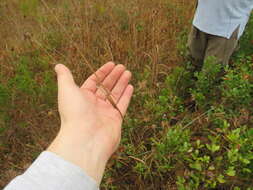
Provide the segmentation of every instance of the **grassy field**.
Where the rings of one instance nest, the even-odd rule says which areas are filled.
[[[253,190],[253,119],[252,115],[253,89],[253,18],[251,18],[246,31],[240,42],[240,50],[235,53],[223,81],[219,83],[214,79],[220,68],[213,66],[211,58],[205,64],[205,72],[194,73],[198,80],[193,88],[189,72],[185,69],[189,64],[186,58],[186,43],[196,1],[182,0],[70,0],[0,0],[0,169],[0,188],[4,187],[8,181],[25,170],[38,154],[47,147],[59,128],[59,120],[57,110],[57,92],[56,79],[53,70],[55,64],[62,63],[72,69],[78,85],[92,72],[84,62],[84,57],[96,68],[110,60],[126,65],[134,73],[132,83],[135,87],[135,94],[123,127],[122,142],[118,151],[109,162],[101,189],[132,189],[136,190],[171,189],[187,190],[206,189]],[[189,95],[197,102],[194,108],[188,104]]]

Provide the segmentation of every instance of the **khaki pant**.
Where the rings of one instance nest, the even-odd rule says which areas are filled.
[[[209,34],[203,32],[193,26],[188,39],[188,45],[187,45],[190,57],[195,71],[200,71],[203,65],[203,64],[207,57],[212,56],[216,58],[218,64],[220,64],[227,65],[231,56],[236,49],[238,42],[238,37],[239,27],[234,31],[230,39]]]

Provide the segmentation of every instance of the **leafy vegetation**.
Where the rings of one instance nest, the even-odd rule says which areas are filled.
[[[100,189],[177,189],[181,190],[212,189],[253,190],[253,132],[252,127],[253,77],[253,19],[252,17],[240,42],[240,49],[233,57],[230,66],[225,68],[225,74],[220,81],[216,79],[222,68],[214,64],[215,58],[210,57],[205,63],[202,72],[191,73],[188,69],[190,63],[186,58],[186,40],[194,9],[194,2],[175,0],[168,1],[154,0],[125,1],[121,0],[95,1],[88,0],[74,1],[30,1],[2,0],[0,4],[0,24],[6,27],[0,28],[0,67],[0,168],[0,186],[2,187],[14,176],[23,171],[32,160],[45,148],[55,135],[59,125],[56,97],[57,93],[53,67],[58,62],[68,65],[73,71],[78,84],[91,73],[82,61],[84,56],[96,67],[111,59],[124,64],[133,72],[134,78],[135,94],[124,123],[121,145],[109,163]],[[82,55],[78,52],[77,47],[82,50]],[[62,25],[66,30],[62,31]]]

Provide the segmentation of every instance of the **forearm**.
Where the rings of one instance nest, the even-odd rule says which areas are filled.
[[[83,139],[87,139],[86,135],[90,134],[85,134],[81,131],[77,132],[83,135],[78,136],[71,133],[76,133],[77,131],[72,130],[72,126],[69,131],[65,125],[65,131],[61,130],[57,136],[48,148],[48,151],[52,152],[56,154],[62,158],[80,167],[84,172],[95,180],[97,184],[100,184],[109,156],[104,153],[103,142],[96,143],[91,141],[87,142]]]
[[[33,189],[40,190],[57,190],[55,189],[66,190],[72,189],[79,190],[97,190],[98,188],[97,184],[92,178],[85,174],[83,170],[77,166],[63,159],[55,154],[47,151],[42,153],[26,171],[21,175],[12,180],[9,185],[6,186],[4,190],[35,190]]]

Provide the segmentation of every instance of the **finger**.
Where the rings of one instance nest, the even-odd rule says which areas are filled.
[[[129,82],[131,78],[131,72],[129,71],[125,71],[121,76],[117,83],[116,83],[114,88],[112,89],[111,94],[113,95],[113,99],[114,99],[116,104],[117,104],[120,98],[128,85]]]
[[[115,66],[116,65],[112,62],[109,62],[105,64],[96,71],[96,74],[92,74],[84,83],[81,87],[81,88],[91,90],[89,91],[95,92],[97,88],[97,84],[101,81],[103,81],[108,74],[112,71]]]
[[[61,64],[57,64],[55,67],[55,70],[57,74],[58,86],[59,90],[72,87],[76,85],[74,81],[73,76],[71,72],[65,65]]]
[[[105,88],[110,91],[111,91],[111,90],[119,79],[124,71],[125,71],[125,67],[122,65],[117,65],[111,72],[104,80],[102,83],[104,88]],[[99,98],[104,99],[106,98],[106,95],[104,89],[98,89],[96,92],[96,94]]]
[[[130,102],[131,98],[133,94],[134,89],[132,85],[128,85],[120,99],[117,105],[117,106],[119,109],[120,110],[121,110],[122,115],[125,115]]]

